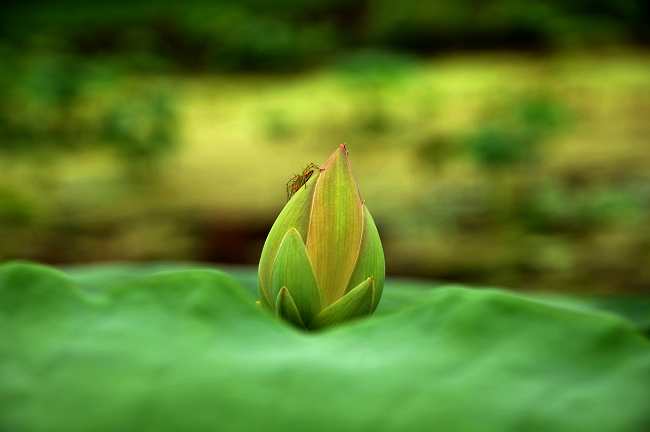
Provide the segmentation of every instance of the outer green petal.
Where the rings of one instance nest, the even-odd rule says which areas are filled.
[[[359,316],[370,314],[374,303],[374,284],[372,278],[368,278],[337,301],[323,310],[316,318],[312,324],[312,328],[319,328],[346,321]]]
[[[306,252],[305,246],[299,232],[294,228],[290,228],[287,232],[282,241],[273,265],[271,285],[271,293],[275,296],[283,286],[288,289],[304,322],[308,325],[320,310],[320,295],[309,258]]]
[[[307,248],[321,293],[322,305],[329,305],[344,295],[356,263],[361,243],[363,228],[362,203],[350,169],[345,146],[341,145],[325,164],[316,184],[313,197],[307,240]]]
[[[371,215],[366,206],[364,204],[364,229],[362,242],[358,260],[354,271],[347,289],[348,292],[369,277],[374,278],[374,285],[375,293],[372,311],[374,312],[380,300],[383,290],[385,275],[385,262],[383,249],[377,228]]]
[[[304,238],[307,234],[312,197],[316,180],[319,176],[318,170],[316,170],[304,187],[300,188],[291,198],[280,213],[273,225],[265,242],[260,259],[258,275],[259,287],[261,296],[266,296],[267,304],[273,304],[275,301],[275,296],[270,296],[270,282],[272,274],[272,266],[282,239],[289,228],[295,228]]]
[[[290,293],[286,287],[282,287],[279,291],[276,301],[276,314],[280,317],[302,328],[306,328],[294,301]]]

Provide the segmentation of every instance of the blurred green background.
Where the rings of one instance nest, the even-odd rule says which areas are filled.
[[[115,261],[196,261],[255,266],[268,230],[285,201],[285,181],[310,162],[321,163],[340,142],[348,143],[355,174],[383,238],[389,274],[504,286],[515,289],[586,293],[649,292],[650,277],[650,6],[643,0],[558,1],[386,0],[166,1],[61,2],[12,1],[4,5],[0,19],[0,259],[28,259],[57,264]]]

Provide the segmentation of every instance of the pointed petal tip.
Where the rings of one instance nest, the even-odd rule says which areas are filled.
[[[306,327],[293,298],[287,287],[283,287],[279,290],[276,302],[276,315],[283,318],[299,327],[305,328]]]
[[[294,227],[292,226],[287,230],[285,234],[285,238],[288,236],[286,235],[297,236],[302,242],[302,236],[301,236],[299,231]]]
[[[320,171],[323,171],[331,167],[341,156],[348,164],[348,159],[349,153],[348,149],[345,143],[341,143],[337,148],[328,158],[325,162],[320,168]]]

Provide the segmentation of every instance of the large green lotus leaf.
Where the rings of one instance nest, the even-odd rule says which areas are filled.
[[[391,306],[379,314],[314,334],[296,330],[255,305],[253,296],[228,275],[214,270],[119,271],[107,269],[77,272],[75,278],[46,267],[23,264],[0,265],[0,431],[286,431],[293,430],[326,431],[645,431],[650,425],[650,344],[631,323],[606,312],[523,297],[500,291],[447,287],[426,290],[415,286],[393,296],[387,282],[384,296]]]
[[[650,337],[650,295],[631,294],[588,296],[579,296],[552,294],[536,294],[527,296],[561,307],[581,310],[604,311],[618,315],[628,320],[643,333]],[[199,264],[159,263],[155,264],[107,264],[67,268],[67,272],[81,285],[91,290],[109,286],[117,281],[162,271],[175,271],[183,269],[210,269],[211,267]],[[383,315],[395,312],[423,301],[435,291],[431,289],[441,285],[414,279],[390,278],[386,280],[387,292],[383,294],[381,301],[375,315]],[[236,278],[251,296],[259,297],[258,288],[257,270],[249,267],[233,266],[227,268],[229,274]]]

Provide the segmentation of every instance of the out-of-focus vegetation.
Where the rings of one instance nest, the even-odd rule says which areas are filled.
[[[348,1],[342,0],[247,2],[158,2],[156,7],[137,1],[98,4],[70,2],[16,2],[5,7],[0,22],[0,258],[27,258],[57,263],[165,259],[256,264],[266,232],[284,202],[284,183],[309,162],[319,162],[344,140],[353,154],[354,170],[384,240],[389,273],[505,285],[516,288],[594,292],[647,290],[650,285],[650,152],[650,63],[647,3],[642,1],[548,2],[541,4],[511,0],[426,2]]]
[[[68,0],[53,2],[11,0],[0,20],[3,35],[22,49],[31,48],[62,50],[88,58],[111,56],[120,64],[144,70],[231,70],[292,71],[305,66],[321,64],[342,52],[359,47],[379,47],[422,53],[468,49],[497,48],[549,49],[602,46],[624,43],[649,43],[650,35],[647,24],[650,8],[644,0],[550,0],[532,3],[521,0],[491,0],[480,2],[470,0],[436,1],[403,0],[397,4],[388,0],[318,0],[314,1],[282,0],[271,2],[260,0],[191,0],[183,2],[164,0],[152,4],[141,0],[118,0],[101,4]]]

